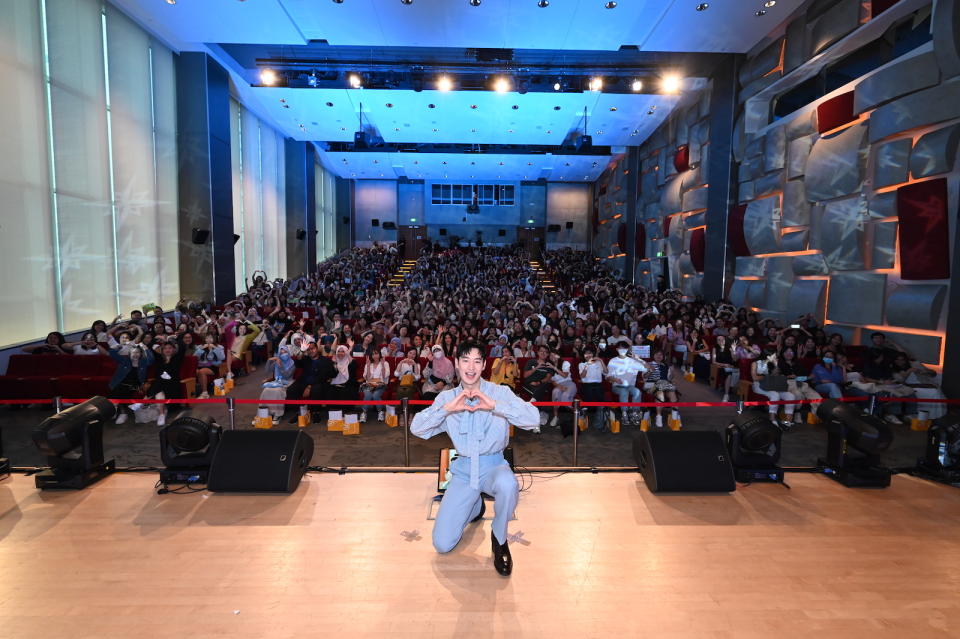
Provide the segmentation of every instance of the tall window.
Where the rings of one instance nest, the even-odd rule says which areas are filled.
[[[0,80],[7,89],[0,93],[0,119],[3,152],[0,156],[0,268],[8,275],[0,291],[0,322],[4,344],[28,341],[53,330],[73,332],[151,302],[170,308],[179,298],[175,86],[173,54],[115,9],[98,0],[29,0],[5,3],[4,19],[0,22]]]
[[[515,202],[514,196],[515,188],[512,184],[505,185],[481,184],[477,185],[443,184],[433,184],[431,191],[431,204],[438,205],[460,204],[467,205],[473,204],[476,198],[476,204],[486,206],[512,206]]]
[[[264,272],[269,279],[286,276],[286,247],[284,231],[286,226],[285,191],[285,167],[282,136],[234,100],[231,100],[231,150],[233,193],[234,232],[239,238],[235,244],[235,279],[238,292],[246,290],[246,284],[258,270]]]
[[[330,172],[326,170],[318,163],[315,167],[316,212],[317,244],[317,259],[319,263],[336,253],[336,187],[335,176]]]

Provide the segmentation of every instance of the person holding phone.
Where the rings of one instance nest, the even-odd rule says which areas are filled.
[[[466,341],[457,345],[455,364],[460,381],[459,385],[439,393],[431,406],[416,415],[410,425],[410,433],[425,440],[446,431],[459,455],[451,464],[452,477],[441,502],[435,521],[432,536],[433,545],[440,554],[450,552],[459,543],[466,525],[481,520],[486,510],[482,492],[494,497],[495,509],[491,538],[495,569],[502,576],[511,575],[513,563],[507,540],[508,522],[513,516],[519,496],[519,485],[509,465],[503,456],[503,450],[509,444],[509,426],[530,430],[539,426],[539,413],[533,405],[520,399],[508,388],[483,380],[481,374],[484,368],[485,348],[478,343]]]

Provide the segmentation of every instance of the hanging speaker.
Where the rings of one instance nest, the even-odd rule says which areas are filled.
[[[380,225],[380,220],[378,219],[372,219],[371,222],[371,226],[374,227],[379,227]]]
[[[301,240],[305,239],[306,235],[306,233],[304,229],[298,228],[296,231],[296,238],[297,240]]]
[[[568,230],[572,229],[574,227],[574,223],[572,221],[568,221],[567,223],[566,221],[565,228]]]
[[[314,447],[313,439],[301,430],[228,430],[223,433],[210,467],[208,489],[217,492],[280,492],[291,493],[297,488],[312,458]]]
[[[342,219],[342,223],[344,224],[348,224],[350,223],[350,219],[349,216],[343,216]]]
[[[235,245],[239,240],[241,236],[238,234],[233,234],[233,244]]]
[[[209,237],[209,230],[206,229],[192,228],[192,242],[195,244],[205,244]]]
[[[447,234],[447,229],[443,228],[439,229],[439,235],[444,236],[448,235]]]
[[[499,229],[498,232],[498,236],[502,237],[506,236],[506,230],[504,229]]]

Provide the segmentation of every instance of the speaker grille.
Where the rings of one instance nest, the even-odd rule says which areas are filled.
[[[231,431],[225,431],[212,462],[208,487],[211,491],[224,492],[294,492],[312,458],[314,446],[313,439],[300,430],[265,430]]]

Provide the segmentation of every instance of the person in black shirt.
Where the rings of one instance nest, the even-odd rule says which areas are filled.
[[[302,399],[305,389],[310,388],[309,399],[314,400],[325,399],[329,393],[329,384],[337,373],[330,359],[321,355],[316,343],[310,343],[306,349],[306,358],[302,355],[297,359],[296,366],[301,369],[301,373],[287,389],[287,399]],[[289,423],[296,423],[297,418],[295,414]],[[287,404],[287,412],[294,405]]]

